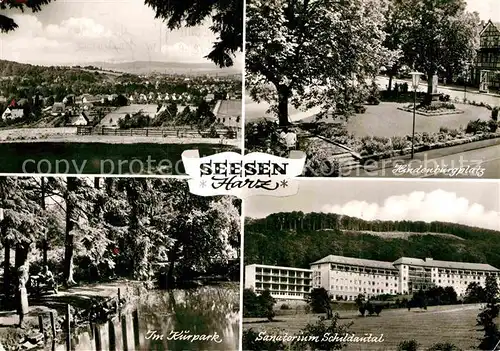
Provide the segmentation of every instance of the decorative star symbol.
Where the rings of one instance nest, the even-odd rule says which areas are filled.
[[[280,185],[284,188],[288,186],[288,181],[286,180],[282,180]]]
[[[206,181],[205,180],[201,180],[200,183],[200,187],[202,188],[206,187]]]

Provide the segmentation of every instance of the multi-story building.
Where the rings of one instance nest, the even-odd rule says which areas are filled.
[[[469,263],[434,260],[430,258],[422,259],[403,257],[393,262],[376,261],[330,255],[311,264],[313,275],[313,288],[324,287],[334,299],[353,300],[361,293],[367,297],[383,294],[411,294],[419,290],[426,290],[433,286],[446,287],[453,287],[458,296],[463,296],[469,284],[474,281],[484,287],[487,276],[493,275],[500,284],[500,270],[488,264]]]
[[[482,30],[480,33],[480,47],[477,53],[476,63],[473,74],[474,83],[479,85],[480,90],[487,92],[491,88],[500,88],[500,27],[500,23],[495,23],[490,20],[484,25]]]
[[[399,288],[398,269],[390,262],[370,260],[339,256],[330,255],[322,259],[312,263],[311,266],[313,273],[313,287],[318,288],[322,287],[326,289],[333,298],[337,300],[355,300],[358,295],[362,294],[368,297],[384,294],[396,294]]]
[[[260,294],[265,290],[269,290],[271,294],[275,299],[303,300],[308,292],[309,293],[312,286],[312,271],[308,269],[303,269],[287,267],[275,266],[253,264],[245,267],[245,288],[254,290],[256,294]]]

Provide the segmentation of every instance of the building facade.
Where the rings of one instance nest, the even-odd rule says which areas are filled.
[[[495,23],[489,20],[484,26],[480,34],[480,47],[477,54],[476,64],[474,68],[473,77],[474,83],[478,85],[480,90],[486,92],[490,89],[500,89],[500,23]]]
[[[464,295],[469,284],[474,281],[484,287],[487,276],[493,275],[500,284],[500,270],[488,264],[469,263],[433,260],[432,258],[420,259],[403,257],[393,262],[377,261],[330,255],[311,264],[313,275],[313,288],[324,287],[335,300],[355,300],[359,293],[368,297],[384,294],[412,294],[420,290],[426,290],[432,287],[453,287],[459,298]]]
[[[312,271],[308,269],[303,269],[287,267],[252,264],[245,267],[245,288],[254,290],[256,294],[260,294],[265,290],[269,290],[271,294],[275,299],[297,300],[303,300],[310,291],[312,284]]]

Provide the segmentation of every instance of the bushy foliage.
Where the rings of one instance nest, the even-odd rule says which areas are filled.
[[[453,344],[449,343],[438,343],[431,346],[431,347],[426,350],[428,351],[460,351],[462,350]]]
[[[410,340],[406,340],[399,343],[397,351],[418,351],[419,343],[414,339]]]
[[[466,133],[471,134],[475,134],[491,132],[495,132],[498,127],[498,124],[493,120],[485,121],[478,119],[476,120],[471,120],[467,125],[466,129]]]
[[[257,295],[253,290],[249,289],[244,289],[243,294],[243,317],[264,317],[270,320],[273,320],[275,314],[273,309],[276,301],[270,294],[269,290],[265,290],[261,295]]]

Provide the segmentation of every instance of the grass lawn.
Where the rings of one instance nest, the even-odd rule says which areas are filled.
[[[457,305],[453,306],[443,306],[429,307],[427,311],[416,309],[409,311],[405,309],[383,310],[379,317],[361,317],[355,311],[345,311],[339,312],[342,324],[353,322],[349,332],[361,335],[370,333],[377,337],[384,333],[384,343],[362,344],[351,343],[344,349],[349,351],[366,350],[387,351],[396,350],[398,345],[401,341],[415,339],[421,346],[420,350],[425,350],[434,344],[441,342],[448,342],[454,344],[463,350],[470,350],[477,346],[482,333],[476,326],[476,318],[481,306],[477,305]],[[280,329],[290,334],[296,334],[308,323],[314,323],[320,315],[312,314],[299,314],[287,316],[276,316],[276,322],[266,322],[261,319],[251,318],[244,319],[243,324],[244,329],[254,329],[265,330],[270,334],[280,334],[276,329]]]
[[[238,151],[235,147],[227,145],[191,144],[115,144],[93,143],[73,143],[31,142],[29,143],[6,143],[0,144],[0,167],[3,173],[53,173],[74,174],[78,173],[87,174],[139,174],[152,173],[166,175],[177,175],[185,173],[181,157],[183,150],[198,149],[201,157],[225,151]],[[158,165],[171,168],[159,170]]]
[[[383,102],[379,105],[371,106],[366,106],[367,110],[364,114],[358,114],[349,118],[347,124],[347,130],[351,133],[358,137],[369,136],[389,137],[410,135],[412,131],[413,113],[399,110],[396,108],[401,104],[389,102]],[[458,114],[438,116],[428,116],[416,115],[415,124],[415,131],[432,133],[439,132],[440,127],[444,126],[453,129],[457,129],[461,126],[465,127],[469,121],[479,119],[488,121],[491,117],[491,111],[483,107],[479,107],[470,105],[456,104],[456,108],[465,112],[462,114]]]

